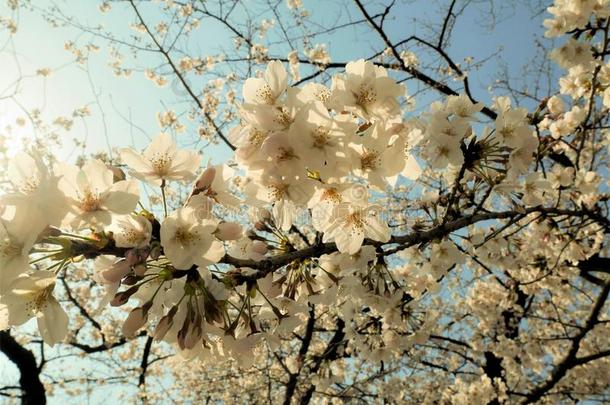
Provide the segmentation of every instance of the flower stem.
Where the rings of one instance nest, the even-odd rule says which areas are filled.
[[[165,184],[165,179],[163,179],[160,188],[161,186],[161,191],[163,204],[164,212],[164,216],[166,219],[168,215],[166,197],[165,190],[166,182]]]

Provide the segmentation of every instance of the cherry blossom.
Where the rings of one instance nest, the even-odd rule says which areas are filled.
[[[20,277],[13,282],[10,292],[1,296],[0,300],[7,308],[9,316],[9,325],[21,325],[33,317],[37,318],[38,329],[45,342],[52,346],[64,338],[68,330],[68,316],[53,295],[53,290],[55,286],[55,275],[48,271],[39,271],[33,274]]]
[[[204,266],[219,261],[225,252],[222,243],[216,239],[213,235],[217,228],[218,223],[212,220],[199,220],[197,217],[193,208],[185,207],[175,211],[162,222],[161,229],[161,244],[164,249],[164,254],[173,264],[177,269],[188,269],[193,265]]]
[[[200,158],[197,153],[193,151],[177,149],[176,145],[168,134],[162,133],[155,137],[147,148],[141,154],[130,148],[125,148],[120,150],[121,158],[124,163],[129,166],[131,175],[139,179],[154,185],[160,186],[164,180],[170,180],[187,181],[193,178],[199,166]]]
[[[243,90],[243,95],[245,103],[274,105],[280,96],[286,91],[287,85],[287,73],[280,61],[273,61],[268,64],[263,78],[250,78],[245,82]]]
[[[44,218],[48,225],[59,225],[66,213],[66,203],[63,192],[58,187],[59,177],[45,164],[42,157],[36,153],[19,153],[9,163],[7,172],[8,178],[14,187],[12,192],[2,196],[2,202],[7,205],[20,207],[20,209],[37,211]]]
[[[143,215],[127,215],[115,217],[113,222],[107,228],[107,230],[113,232],[113,236],[116,246],[121,247],[144,247],[149,245],[152,235],[152,225],[149,218]]]
[[[386,242],[390,239],[390,230],[380,217],[382,211],[381,207],[360,202],[361,203],[341,203],[336,205],[333,210],[333,214],[330,222],[324,231],[324,241],[333,241],[337,244],[337,248],[340,252],[354,254],[358,252],[365,238],[370,238],[377,241]]]
[[[113,172],[102,162],[98,160],[91,160],[81,168],[74,166],[63,164],[57,166],[56,171],[62,176],[59,182],[59,188],[65,193],[69,206],[69,211],[62,223],[74,229],[79,229],[85,226],[90,226],[98,229],[111,224],[114,215],[125,215],[134,210],[139,198],[139,188],[135,180],[124,180],[113,183]]]
[[[370,62],[362,59],[346,64],[346,76],[337,76],[333,77],[332,97],[336,106],[341,106],[368,121],[372,118],[383,119],[397,114],[399,110],[398,97],[404,96],[405,90],[403,86],[399,85],[388,76],[384,67],[376,66]]]

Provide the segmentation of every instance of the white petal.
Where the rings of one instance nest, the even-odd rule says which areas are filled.
[[[287,73],[281,61],[271,61],[268,65],[265,74],[265,79],[270,87],[275,98],[279,97],[283,93],[287,86]]]
[[[364,232],[358,229],[345,227],[342,232],[338,232],[335,237],[335,243],[337,244],[337,248],[340,252],[345,253],[352,255],[358,252],[362,245],[364,238]]]
[[[139,200],[139,187],[137,182],[132,180],[124,180],[113,184],[109,191],[105,195],[103,201],[103,205],[110,211],[115,214],[128,214],[134,210]]]
[[[8,293],[1,297],[2,299],[2,304],[5,308],[7,318],[6,322],[10,325],[18,326],[23,324],[33,317],[34,313],[31,306],[26,306],[27,301],[33,297],[29,294],[20,295]],[[13,282],[10,287],[14,286]]]
[[[367,236],[374,240],[382,242],[387,242],[390,238],[391,234],[390,232],[390,228],[377,217],[372,217],[370,216],[366,218],[366,232]]]
[[[130,148],[124,148],[119,150],[119,154],[122,162],[137,172],[143,173],[147,173],[151,170],[150,165],[148,162],[141,154]]]
[[[73,165],[71,165],[60,163],[55,166],[55,171],[61,178],[59,181],[58,186],[61,191],[65,193],[67,197],[77,198],[78,190],[79,188],[77,178],[80,172],[79,168]]]
[[[113,172],[101,161],[96,159],[87,162],[82,168],[82,170],[87,176],[88,181],[90,186],[92,190],[96,190],[101,191],[106,190],[113,185]]]
[[[167,177],[168,179],[183,180],[189,180],[195,177],[197,170],[198,172],[200,161],[200,156],[196,152],[187,150],[178,150],[175,154],[170,171]]]
[[[66,313],[57,301],[53,298],[49,298],[47,304],[42,312],[37,316],[37,320],[39,331],[44,341],[51,346],[63,340],[67,333],[68,323],[68,317]]]
[[[406,164],[404,168],[401,173],[405,178],[412,180],[417,180],[421,174],[421,168],[419,164],[413,155],[409,154],[407,158]]]
[[[248,78],[244,84],[242,93],[245,103],[252,104],[257,104],[263,102],[260,100],[258,95],[259,89],[263,88],[267,84],[264,79],[258,78]]]
[[[224,246],[221,242],[216,240],[212,240],[211,244],[203,256],[204,259],[209,262],[216,263],[224,256],[225,252]],[[208,264],[210,263],[205,263]]]
[[[38,179],[36,162],[32,157],[26,153],[19,153],[10,160],[7,171],[7,178],[18,188],[22,188],[33,176]]]
[[[165,154],[171,156],[175,153],[176,149],[176,145],[169,134],[161,133],[154,138],[150,144],[146,149],[143,154],[146,159],[150,159],[159,154]]]
[[[280,229],[284,231],[288,231],[291,227],[294,219],[295,209],[294,205],[289,201],[282,199],[274,204],[272,211],[275,221]]]

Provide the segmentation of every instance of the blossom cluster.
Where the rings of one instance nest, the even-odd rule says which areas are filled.
[[[289,75],[281,61],[269,61],[264,72],[244,83],[238,123],[227,138],[236,149],[232,163],[202,166],[198,151],[179,148],[176,140],[164,132],[154,138],[145,150],[120,149],[120,163],[92,159],[78,165],[50,162],[33,151],[16,156],[7,168],[10,190],[0,197],[0,328],[23,324],[35,316],[42,339],[50,345],[66,340],[70,320],[57,298],[55,283],[83,259],[92,264],[95,282],[106,290],[104,304],[129,309],[121,330],[129,338],[141,331],[175,346],[183,356],[251,364],[261,346],[278,349],[283,338],[309,327],[311,317],[341,338],[335,345],[328,373],[343,374],[348,367],[341,359],[346,352],[371,363],[423,359],[424,343],[461,324],[480,357],[501,359],[503,378],[479,373],[478,367],[468,366],[472,378],[460,376],[431,394],[459,402],[474,398],[483,402],[507,395],[507,386],[523,389],[523,376],[534,370],[541,376],[561,344],[539,343],[554,336],[560,326],[546,328],[523,349],[514,335],[527,310],[535,314],[530,324],[547,319],[556,297],[584,314],[585,300],[573,300],[564,286],[581,284],[578,264],[604,252],[608,222],[600,203],[609,200],[600,191],[610,144],[610,136],[595,126],[603,121],[593,111],[596,105],[610,106],[610,68],[603,62],[608,40],[597,43],[594,36],[569,39],[549,56],[568,72],[559,80],[559,92],[544,100],[533,113],[500,96],[488,107],[467,94],[448,96],[417,116],[406,114],[406,90],[385,67],[367,60],[352,61],[331,82],[289,86]],[[610,16],[607,1],[561,1],[549,9],[554,18],[545,22],[550,37],[572,33]],[[182,132],[175,113],[169,111],[158,115],[161,126]],[[330,63],[325,47],[316,45],[307,56],[318,65]],[[142,190],[160,193],[160,205],[145,210]],[[446,369],[460,370],[459,351],[447,352]],[[186,58],[179,63],[183,71],[195,69],[205,62]],[[448,323],[437,307],[449,308],[459,322]],[[406,66],[418,66],[417,56],[402,52]],[[251,48],[252,57],[266,59],[266,50]],[[288,370],[300,370],[302,364],[286,363]],[[171,192],[179,186],[187,188],[187,195]],[[289,58],[292,76],[298,58]],[[318,375],[320,388],[331,384]],[[448,294],[435,294],[443,287],[450,289]],[[596,285],[605,281],[592,276]]]

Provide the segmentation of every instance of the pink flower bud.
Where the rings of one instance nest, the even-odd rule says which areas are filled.
[[[256,221],[254,225],[255,229],[259,231],[264,231],[268,230],[268,229],[267,225],[264,222],[260,221]]]
[[[210,166],[205,170],[203,171],[197,180],[195,184],[195,188],[198,189],[205,189],[210,187],[215,177],[216,172],[216,168],[214,166]]]
[[[188,316],[185,319],[183,324],[177,335],[177,342],[181,350],[185,350],[185,338],[190,328],[191,322],[191,321]]]
[[[264,208],[262,208],[258,210],[258,214],[259,218],[263,221],[267,221],[271,219],[272,216],[270,211]]]
[[[163,339],[173,324],[173,319],[168,316],[170,315],[166,315],[161,318],[156,327],[154,333],[154,339],[155,341],[159,341]]]
[[[192,324],[185,336],[184,341],[184,347],[187,349],[191,349],[202,339],[203,335],[203,331],[201,326],[201,322]]]
[[[140,277],[144,276],[145,273],[147,269],[146,265],[144,263],[140,263],[134,267],[134,271],[136,275]]]
[[[147,319],[148,311],[145,307],[138,307],[131,311],[124,323],[122,329],[123,333],[126,337],[130,337],[134,336],[136,331],[143,327],[146,323]]]
[[[112,284],[118,282],[130,272],[131,268],[130,263],[126,260],[120,260],[115,262],[111,267],[101,272],[100,271],[100,276],[103,281],[109,284]]]
[[[133,294],[138,291],[139,286],[133,286],[127,290],[120,292],[117,293],[114,297],[110,303],[111,306],[120,306],[126,303]]]
[[[203,332],[201,328],[201,324],[202,320],[200,315],[195,314],[195,312],[191,306],[188,309],[187,315],[181,328],[178,333],[177,337],[178,345],[182,350],[189,349],[193,348],[197,340],[197,335],[202,336]]]
[[[41,240],[45,237],[57,237],[62,235],[62,231],[56,227],[48,226],[42,231],[37,240]]]
[[[136,249],[129,249],[125,254],[126,261],[128,262],[131,267],[140,261],[140,256],[137,251]]]
[[[231,240],[236,240],[242,238],[242,228],[239,224],[231,222],[223,222],[218,225],[218,228],[215,234],[217,238],[224,241]]]
[[[257,254],[264,255],[268,252],[268,249],[267,244],[261,241],[256,240],[252,242],[252,252]]]
[[[140,248],[136,249],[135,249],[139,258],[139,262],[144,262],[149,257],[151,250],[152,249],[148,246]]]
[[[154,340],[159,341],[163,339],[169,330],[173,325],[174,317],[178,309],[178,305],[172,307],[168,313],[160,319],[154,332]]]

